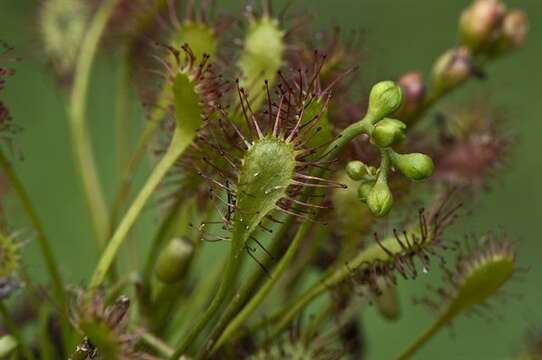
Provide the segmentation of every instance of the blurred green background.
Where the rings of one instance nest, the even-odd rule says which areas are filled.
[[[483,195],[471,215],[464,219],[456,237],[461,237],[463,233],[504,229],[520,243],[520,262],[531,270],[522,282],[517,282],[510,288],[523,297],[495,307],[492,322],[475,317],[458,319],[450,331],[443,331],[419,353],[418,359],[505,359],[523,348],[527,329],[542,322],[542,271],[540,267],[542,256],[542,239],[539,232],[542,218],[542,164],[541,157],[542,117],[542,2],[538,0],[510,1],[507,5],[524,9],[531,19],[531,32],[525,48],[511,56],[491,65],[487,82],[470,82],[465,90],[448,98],[439,108],[444,109],[486,98],[501,109],[518,144],[508,164],[508,171],[499,173],[490,192]],[[56,84],[44,57],[37,27],[37,13],[41,2],[34,0],[0,0],[0,38],[17,48],[16,54],[25,58],[17,67],[17,76],[11,79],[3,96],[9,105],[16,122],[25,129],[17,137],[14,156],[23,155],[24,159],[16,162],[16,167],[36,204],[61,263],[61,269],[71,283],[83,283],[88,276],[97,256],[73,164],[65,109],[66,95]],[[394,78],[407,71],[416,70],[427,72],[436,56],[457,42],[457,17],[470,0],[332,0],[298,0],[293,8],[314,12],[317,28],[339,25],[345,30],[362,29],[365,55],[361,68],[361,78],[366,86],[384,78]],[[100,60],[92,77],[88,117],[101,173],[109,199],[113,194],[117,169],[114,141],[113,111],[115,68],[113,59],[105,57]],[[371,359],[387,359],[392,357],[430,323],[432,316],[425,308],[411,306],[409,300],[414,295],[424,293],[422,280],[414,284],[402,282],[404,313],[402,320],[395,324],[386,323],[369,310],[364,321]],[[29,241],[24,248],[25,260],[34,275],[44,277],[45,271],[30,229],[16,201],[9,197],[2,203],[14,229],[23,229]],[[148,211],[133,237],[146,241],[155,217]],[[141,124],[141,108],[135,103],[133,107],[134,126],[132,134],[136,134]],[[219,5],[227,9],[240,8],[243,2],[218,0]]]

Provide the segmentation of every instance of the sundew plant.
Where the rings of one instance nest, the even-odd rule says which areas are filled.
[[[397,359],[416,358],[417,352],[462,315],[492,316],[487,306],[495,296],[504,296],[502,288],[526,271],[517,257],[517,245],[502,231],[465,236],[449,228],[473,208],[495,174],[503,169],[515,143],[495,110],[489,104],[457,103],[453,112],[441,107],[439,102],[468,82],[491,77],[494,63],[519,51],[528,35],[528,17],[523,11],[499,0],[475,0],[458,15],[458,40],[434,60],[433,68],[382,79],[364,90],[361,40],[336,29],[314,31],[306,6],[293,2],[282,8],[268,0],[239,5],[238,12],[228,12],[212,0],[43,0],[35,5],[40,41],[39,53],[55,76],[66,107],[73,159],[99,259],[82,283],[68,284],[50,238],[14,164],[21,160],[17,137],[21,129],[0,97],[0,175],[25,214],[48,275],[46,284],[34,279],[24,258],[26,238],[0,214],[0,359],[127,359],[369,359],[361,315],[371,306],[387,321],[401,321],[399,291],[415,282],[433,281],[415,302],[428,306],[435,316],[423,332],[403,334],[411,344],[394,349]],[[106,197],[96,163],[88,112],[94,61],[102,53],[120,65],[113,115],[119,172],[113,197]],[[25,60],[9,37],[0,39],[0,93],[18,79],[17,64]],[[152,237],[144,240],[135,227],[145,211],[156,215]],[[135,93],[147,117],[137,119],[128,111],[131,95]],[[534,345],[517,358],[540,359],[542,351]],[[149,158],[153,165],[142,183],[134,180]],[[127,138],[132,129],[142,129],[133,145]],[[441,276],[424,278],[418,275],[432,272]]]

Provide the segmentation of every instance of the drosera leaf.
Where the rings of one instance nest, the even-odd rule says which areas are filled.
[[[90,289],[101,285],[119,248],[148,200],[170,169],[193,141],[199,129],[203,123],[203,100],[197,89],[199,78],[191,76],[191,72],[179,70],[174,76],[172,86],[174,98],[176,125],[171,141],[168,148],[158,163],[142,189],[126,213],[113,235],[100,260],[90,283]]]
[[[203,123],[201,114],[203,113],[199,97],[192,82],[187,74],[180,72],[178,72],[174,79],[172,88],[174,97],[176,129],[177,136],[183,139],[186,143],[190,144],[193,140],[198,130]]]
[[[201,59],[205,53],[213,58],[215,56],[218,45],[218,38],[213,28],[201,22],[189,21],[184,21],[172,37],[170,44],[173,46],[185,43],[189,45],[197,59]]]
[[[306,290],[296,299],[292,300],[289,306],[273,315],[269,318],[273,325],[271,336],[275,336],[281,333],[295,317],[301,311],[312,301],[335,286],[351,279],[353,275],[357,273],[371,277],[377,274],[381,276],[388,276],[393,280],[397,272],[404,278],[414,278],[417,273],[415,268],[414,259],[418,258],[427,267],[427,252],[432,253],[439,249],[443,232],[455,219],[458,206],[451,206],[447,204],[448,199],[444,199],[428,218],[425,211],[420,211],[418,224],[412,226],[409,231],[401,233],[396,232],[380,241],[376,235],[375,242],[369,245],[355,256],[326,274],[314,285]],[[377,279],[370,278],[369,285]]]
[[[285,47],[284,38],[284,32],[280,29],[278,20],[272,18],[267,15],[263,15],[260,19],[251,19],[249,25],[244,41],[244,45],[243,50],[238,62],[238,65],[241,71],[240,86],[248,90],[250,93],[255,94],[251,100],[251,107],[255,112],[261,107],[266,95],[263,89],[264,80],[268,81],[270,87],[272,87],[276,79],[276,74],[282,65]]]
[[[238,178],[236,209],[232,227],[232,242],[234,247],[238,247],[238,252],[258,225],[268,213],[275,209],[277,202],[286,195],[286,188],[292,183],[296,164],[294,144],[271,136],[267,136],[254,142],[246,152],[242,162]]]
[[[196,59],[201,60],[205,55],[209,56],[213,59],[217,49],[218,43],[218,39],[213,29],[205,24],[199,22],[185,21],[179,28],[176,33],[172,36],[172,40],[168,43],[173,47],[177,47],[181,44],[188,44]],[[153,109],[149,117],[149,124],[154,124],[160,121],[166,114],[166,109],[170,99],[170,95],[172,90],[170,82],[164,82],[163,86],[155,101],[157,105]],[[175,60],[173,55],[169,55],[169,63],[174,64]]]
[[[286,196],[288,187],[294,182],[295,171],[297,163],[296,157],[298,153],[292,140],[269,134],[251,142],[242,159],[237,181],[236,194],[235,212],[231,229],[231,236],[232,244],[223,282],[221,284],[221,289],[212,301],[218,307],[232,290],[238,272],[243,260],[242,253],[245,248],[250,251],[246,244],[252,237],[253,233],[262,220],[271,212],[276,209],[277,203]],[[214,344],[213,340],[209,344],[209,349]],[[221,337],[216,344],[221,344]],[[235,320],[229,326],[234,326]],[[257,301],[254,297],[251,301]],[[226,333],[230,327],[225,329]]]
[[[463,269],[469,273],[464,274],[463,284],[457,288],[457,292],[454,299],[449,305],[447,312],[449,317],[452,318],[469,309],[484,302],[500,288],[512,275],[515,269],[515,260],[512,254],[493,254],[486,258],[474,261],[479,261],[478,263],[464,264],[464,266],[473,267],[469,269]]]
[[[478,306],[484,304],[488,299],[496,294],[512,277],[516,271],[516,254],[510,242],[505,239],[496,239],[489,233],[474,249],[469,249],[467,254],[460,253],[454,272],[447,272],[448,289],[440,289],[438,303],[429,300],[430,304],[435,304],[441,307],[440,314],[429,328],[397,357],[402,360],[408,359],[446,325],[453,321],[458,316],[473,309]]]
[[[204,59],[204,56],[209,56],[212,62],[218,46],[218,39],[213,28],[205,23],[186,20],[180,24],[176,34],[173,35],[171,42],[167,45],[174,50],[184,43],[189,47],[195,60],[200,61]],[[164,81],[162,86],[153,102],[155,105],[148,116],[148,120],[136,146],[136,150],[130,159],[125,170],[124,180],[127,183],[122,185],[128,187],[130,179],[140,161],[146,152],[147,147],[158,129],[161,121],[166,115],[172,92],[172,84],[168,81]],[[168,54],[165,59],[169,66],[175,68],[176,60],[174,54]],[[209,67],[205,66],[206,70]]]
[[[218,39],[213,28],[204,23],[185,20],[171,37],[168,45],[175,48],[183,44],[188,44],[196,59],[201,60],[205,54],[213,59],[217,49],[218,43]],[[166,114],[165,107],[169,102],[171,87],[170,82],[165,82],[156,100],[156,105],[150,115],[149,124],[157,122],[163,118]],[[175,63],[174,55],[170,54],[168,61],[171,65]]]

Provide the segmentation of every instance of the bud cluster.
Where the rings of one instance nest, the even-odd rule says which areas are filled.
[[[474,53],[483,53],[491,55],[498,55],[522,46],[525,40],[528,30],[528,19],[524,12],[516,9],[506,11],[506,6],[499,0],[476,0],[471,6],[464,10],[461,16],[459,30],[462,42],[466,46]]]
[[[371,142],[381,150],[381,163],[378,169],[366,165],[359,161],[352,161],[347,164],[346,171],[351,179],[360,182],[358,189],[358,197],[361,202],[366,203],[372,213],[378,217],[387,215],[393,206],[393,197],[388,182],[388,175],[392,168],[396,168],[408,178],[415,181],[426,179],[433,174],[434,165],[430,157],[421,153],[399,154],[392,148],[401,144],[406,137],[407,125],[399,120],[386,117],[402,108],[403,93],[400,86],[390,81],[385,81],[377,84],[371,90],[369,101],[368,115],[373,124],[368,130]]]

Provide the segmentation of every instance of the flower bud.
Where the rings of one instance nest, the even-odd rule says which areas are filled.
[[[366,203],[369,195],[374,185],[374,181],[364,181],[366,182],[362,182],[358,188],[358,197],[361,202]]]
[[[517,10],[512,10],[506,14],[502,24],[502,31],[501,46],[502,50],[512,50],[518,48],[522,46],[526,38],[529,28],[529,23],[527,15],[523,11]]]
[[[419,72],[413,72],[403,75],[397,82],[402,89],[403,97],[403,102],[398,114],[400,119],[407,119],[418,111],[423,105],[425,98],[426,88],[421,75]]]
[[[402,100],[402,91],[400,87],[392,81],[383,81],[374,85],[371,90],[369,100],[369,106],[368,111],[377,121],[396,111],[401,106]]]
[[[380,147],[389,147],[397,144],[401,142],[405,139],[405,135],[406,125],[402,122],[398,120],[386,118],[377,123],[371,135],[371,139],[373,143]]]
[[[368,174],[368,169],[366,165],[362,162],[360,161],[351,161],[347,164],[346,168],[346,172],[349,177],[353,180],[357,181],[362,180],[364,176]]]
[[[471,76],[473,68],[472,63],[472,58],[469,49],[465,47],[447,50],[436,62],[432,71],[434,89],[438,94],[442,94],[460,85],[464,82]]]
[[[376,280],[377,286],[378,284],[379,293],[374,295],[374,301],[379,313],[388,321],[394,321],[399,319],[401,311],[400,309],[399,296],[397,288],[394,284],[389,284],[389,281],[381,277]]]
[[[403,154],[392,153],[391,154],[391,160],[394,166],[400,170],[405,176],[412,180],[422,180],[427,178],[432,175],[434,169],[434,165],[432,159],[428,156],[424,154],[419,153]]]
[[[181,238],[173,238],[163,249],[158,258],[155,271],[158,279],[165,283],[174,283],[180,280],[184,274],[193,252],[193,247],[191,243]]]
[[[388,214],[392,207],[393,203],[393,196],[390,190],[386,181],[382,179],[379,179],[372,188],[369,193],[367,199],[367,204],[369,208],[374,215],[378,217],[382,217]]]
[[[460,33],[463,43],[473,51],[479,50],[491,46],[498,36],[500,25],[505,14],[505,7],[500,0],[476,0],[474,4],[463,12],[460,19]]]

